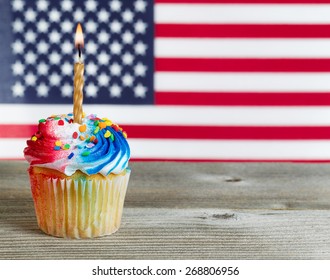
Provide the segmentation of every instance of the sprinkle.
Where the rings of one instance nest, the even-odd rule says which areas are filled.
[[[38,140],[36,139],[38,138],[34,135],[35,136],[32,136],[31,140],[34,141]]]
[[[76,139],[78,138],[78,133],[76,132],[74,132],[72,136],[75,140]]]
[[[53,120],[60,120],[61,118],[57,116],[53,118],[55,119]]]
[[[66,150],[70,148],[70,144],[65,144],[63,147],[64,150]]]
[[[97,138],[93,141],[95,145],[96,144],[98,143],[98,139]]]
[[[105,128],[106,127],[106,123],[104,122],[99,122],[99,127],[101,130]]]
[[[46,122],[46,119],[41,119],[40,118],[39,123],[42,123]]]
[[[80,132],[85,132],[87,128],[86,125],[87,124],[84,124],[80,126],[79,129]]]
[[[63,120],[59,120],[58,123],[59,126],[63,126],[64,125],[64,121]]]
[[[59,140],[58,139],[55,143],[56,146],[60,147],[62,144],[63,143]]]
[[[82,114],[82,118],[85,118],[86,114],[84,111]]]
[[[85,151],[80,155],[84,156],[88,156],[90,153],[90,151]]]
[[[78,149],[82,149],[83,147],[83,145],[78,145],[76,146]]]
[[[127,134],[124,130],[124,132],[122,132],[124,138],[127,138]]]
[[[73,151],[68,157],[68,159],[71,159],[74,155]]]
[[[94,123],[94,126],[98,126],[99,125],[99,121],[97,119]]]
[[[114,135],[112,133],[110,137],[112,142],[113,140],[114,142]]]
[[[83,141],[84,139],[85,141],[85,138],[82,134],[81,136],[80,134],[79,139]]]
[[[64,119],[69,123],[69,119],[67,118]]]
[[[104,135],[105,138],[108,138],[112,135],[110,131],[108,130],[107,130]]]
[[[108,120],[104,123],[106,123],[106,126],[111,126],[113,124],[112,121]]]
[[[88,143],[86,146],[87,148],[91,148],[95,146],[96,145],[92,143]]]
[[[95,128],[93,133],[96,134],[99,132],[100,128],[98,126]]]
[[[114,125],[112,126],[117,133],[119,130],[119,129],[118,125]]]
[[[55,145],[54,150],[60,150],[62,148],[60,146],[56,146]]]
[[[93,135],[92,135],[89,140],[91,142],[92,142],[97,138]]]
[[[73,116],[73,113],[68,113],[70,114],[66,114],[69,116]]]
[[[69,122],[70,124],[73,123],[73,119],[69,119]]]

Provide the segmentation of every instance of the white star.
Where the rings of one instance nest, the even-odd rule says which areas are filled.
[[[50,63],[54,65],[56,65],[60,63],[61,57],[57,52],[53,51],[49,56]]]
[[[85,27],[86,25],[86,29],[87,33],[96,33],[97,29],[97,24],[94,22],[90,20],[86,23]]]
[[[82,22],[84,18],[85,14],[84,13],[81,9],[77,9],[74,13],[74,18],[76,22]]]
[[[122,68],[119,64],[115,62],[116,63],[113,63],[110,67],[110,73],[114,76],[119,76],[121,72]]]
[[[120,11],[121,7],[122,2],[121,4],[121,2],[117,0],[114,0],[110,2],[110,6],[111,10],[116,12]]]
[[[97,2],[93,0],[89,0],[85,2],[85,6],[87,11],[96,11],[97,7]]]
[[[61,7],[63,11],[68,11],[68,12],[72,11],[72,7],[73,5],[72,1],[64,0],[61,2]]]
[[[17,40],[12,44],[13,53],[14,52],[15,54],[22,53],[24,49],[24,45],[21,41]]]
[[[35,21],[36,17],[36,12],[31,9],[28,9],[25,13],[25,15],[26,21],[31,22]]]
[[[42,62],[37,65],[37,70],[38,74],[43,75],[47,75],[48,73],[49,68],[48,65],[44,62]]]
[[[42,54],[46,54],[48,51],[49,45],[44,41],[40,41],[37,45],[37,47],[38,53]]]
[[[98,68],[96,64],[93,62],[91,62],[87,64],[86,67],[86,74],[88,75],[95,76],[97,73]]]
[[[137,33],[141,33],[144,34],[146,32],[147,24],[144,22],[140,20],[139,20],[134,24],[134,28]]]
[[[50,41],[53,43],[59,43],[60,41],[61,36],[59,32],[55,30],[54,30],[50,33],[49,38],[50,36]]]
[[[141,0],[137,0],[136,2],[135,0],[134,7],[135,5],[135,10],[139,12],[145,12],[147,4],[145,1]]]
[[[120,32],[122,28],[122,24],[117,20],[115,20],[111,22],[110,27],[111,31],[114,33],[118,33]]]
[[[22,21],[18,19],[16,19],[12,24],[12,25],[14,32],[18,32],[19,33],[23,31],[24,29],[24,25]]]
[[[22,11],[24,6],[24,2],[21,0],[14,0],[12,3],[13,10],[18,11]]]
[[[86,49],[86,53],[95,55],[97,52],[97,48],[98,48],[97,44],[96,44],[92,41],[90,39],[90,42],[89,40],[85,46]]]
[[[110,46],[110,51],[111,49],[112,54],[120,54],[122,48],[121,44],[118,43],[118,41],[114,41]]]
[[[65,20],[65,21],[61,23],[61,27],[62,31],[68,33],[72,33],[73,31],[73,23],[68,20]]]
[[[106,10],[102,9],[98,14],[98,18],[100,22],[107,22],[109,19],[109,14]]]
[[[96,98],[97,96],[97,88],[93,83],[89,83],[86,87],[85,90],[86,88],[86,97],[91,97]]]
[[[25,67],[24,66],[20,61],[16,61],[12,66],[13,75],[18,76],[18,75],[22,75],[24,72]]]
[[[59,11],[55,9],[52,9],[49,13],[49,18],[51,22],[58,22],[60,19],[61,15]]]
[[[37,96],[40,97],[48,97],[48,88],[45,83],[41,83],[37,88]]]
[[[143,64],[139,62],[134,68],[135,75],[138,76],[144,76],[146,75],[147,67]]]
[[[146,50],[147,48],[146,44],[142,43],[144,42],[139,41],[136,45],[135,43],[134,49],[137,54],[144,55],[146,54]]]
[[[138,85],[134,87],[134,96],[136,97],[145,98],[146,96],[147,88],[142,85],[143,84],[138,84]]]
[[[99,33],[98,38],[99,42],[102,43],[108,43],[110,35],[109,37],[109,34],[105,31],[103,30]]]
[[[122,13],[122,15],[124,22],[132,22],[133,18],[134,18],[134,14],[129,10],[128,9],[126,10]]]
[[[25,39],[27,43],[35,43],[36,39],[36,35],[32,30],[28,30],[25,34]]]
[[[110,60],[110,56],[105,52],[104,51],[100,53],[97,58],[100,65],[108,65]]]
[[[133,41],[134,37],[133,33],[129,32],[131,31],[126,30],[124,34],[122,36],[123,42],[127,44],[131,44]]]
[[[73,44],[68,41],[65,41],[61,46],[62,51],[64,54],[68,54],[72,53],[73,49]]]
[[[49,78],[50,84],[53,86],[59,86],[61,81],[61,79],[60,75],[59,75],[56,73],[52,73]]]
[[[110,79],[109,78],[106,74],[102,73],[103,74],[99,75],[98,80],[100,86],[105,86],[106,88],[109,84]]]
[[[61,96],[64,97],[72,97],[73,91],[73,89],[71,85],[67,83],[65,83],[61,88]]]
[[[25,59],[27,64],[35,64],[37,57],[34,52],[30,51],[27,54],[26,52]]]
[[[120,87],[116,84],[114,84],[114,85],[110,87],[110,96],[113,97],[121,97],[121,89],[122,91],[121,87]]]
[[[134,79],[133,76],[128,73],[126,73],[122,78],[123,85],[129,87],[131,87],[133,84]]]
[[[14,97],[24,97],[24,95],[25,87],[21,84],[23,83],[17,82],[12,86],[12,93]]]
[[[46,11],[48,7],[48,2],[44,0],[41,0],[37,1],[37,9],[41,11]]]
[[[134,56],[128,52],[126,52],[122,57],[123,63],[126,65],[131,65],[134,59]]]
[[[73,73],[73,69],[71,64],[67,62],[65,62],[61,67],[62,73],[65,75],[71,75]]]
[[[37,27],[37,28],[40,33],[44,33],[48,32],[49,24],[50,23],[48,23],[43,19],[39,21],[38,20]]]
[[[25,82],[27,85],[34,86],[36,83],[36,76],[31,72],[29,72],[25,77]]]

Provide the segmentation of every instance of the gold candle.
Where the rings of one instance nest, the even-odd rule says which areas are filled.
[[[75,36],[75,46],[78,50],[78,55],[79,61],[74,64],[74,90],[73,103],[74,101],[73,108],[73,119],[75,123],[77,123],[81,124],[82,122],[82,118],[83,112],[82,108],[83,98],[84,74],[84,63],[82,62],[81,53],[81,49],[82,49],[84,45],[84,41],[82,29],[80,23],[78,23]]]

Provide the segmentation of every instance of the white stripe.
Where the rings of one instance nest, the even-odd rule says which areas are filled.
[[[186,58],[219,58],[223,57],[236,58],[330,58],[330,39],[213,39],[167,38],[156,38],[155,43],[155,57],[171,57],[175,58],[179,57]]]
[[[330,125],[330,107],[325,106],[307,107],[292,107],[254,106],[246,107],[234,106],[230,107],[214,106],[122,106],[100,105],[84,105],[84,111],[89,114],[94,113],[101,117],[107,117],[121,125],[129,124],[162,125],[223,125],[270,126],[274,125],[283,126],[326,126]],[[0,111],[2,115],[0,122],[3,124],[36,124],[39,119],[47,117],[55,113],[62,113],[72,111],[72,106],[68,105],[36,105],[0,104]]]
[[[265,160],[269,159],[280,160],[330,160],[330,141],[237,141],[211,140],[169,140],[147,139],[134,139],[130,138],[129,141],[132,153],[132,158],[148,158],[179,159],[211,159],[218,160],[225,159]],[[23,158],[23,150],[26,145],[24,139],[0,139],[0,158]]]
[[[276,92],[330,92],[330,73],[220,73],[174,72],[159,72],[155,74],[155,91],[170,91],[213,92],[229,91],[232,92],[253,92],[257,91]]]
[[[282,5],[278,4],[241,4],[237,5],[223,4],[196,4],[192,5],[186,4],[155,4],[155,19],[156,23],[200,23],[204,24],[235,23],[254,23],[299,24],[323,24],[330,23],[330,5],[326,4],[307,5],[301,4]]]

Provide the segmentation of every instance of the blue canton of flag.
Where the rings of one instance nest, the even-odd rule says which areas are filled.
[[[139,104],[153,104],[153,2],[144,0],[128,1],[113,0],[109,1],[87,0],[83,1],[63,0],[64,1],[48,0],[29,1],[25,0],[0,0],[2,24],[0,28],[0,33],[2,40],[0,56],[0,103],[72,103],[73,87],[73,66],[77,51],[74,48],[74,34],[77,22],[82,22],[85,39],[85,47],[83,51],[83,58],[85,65],[84,103]]]

